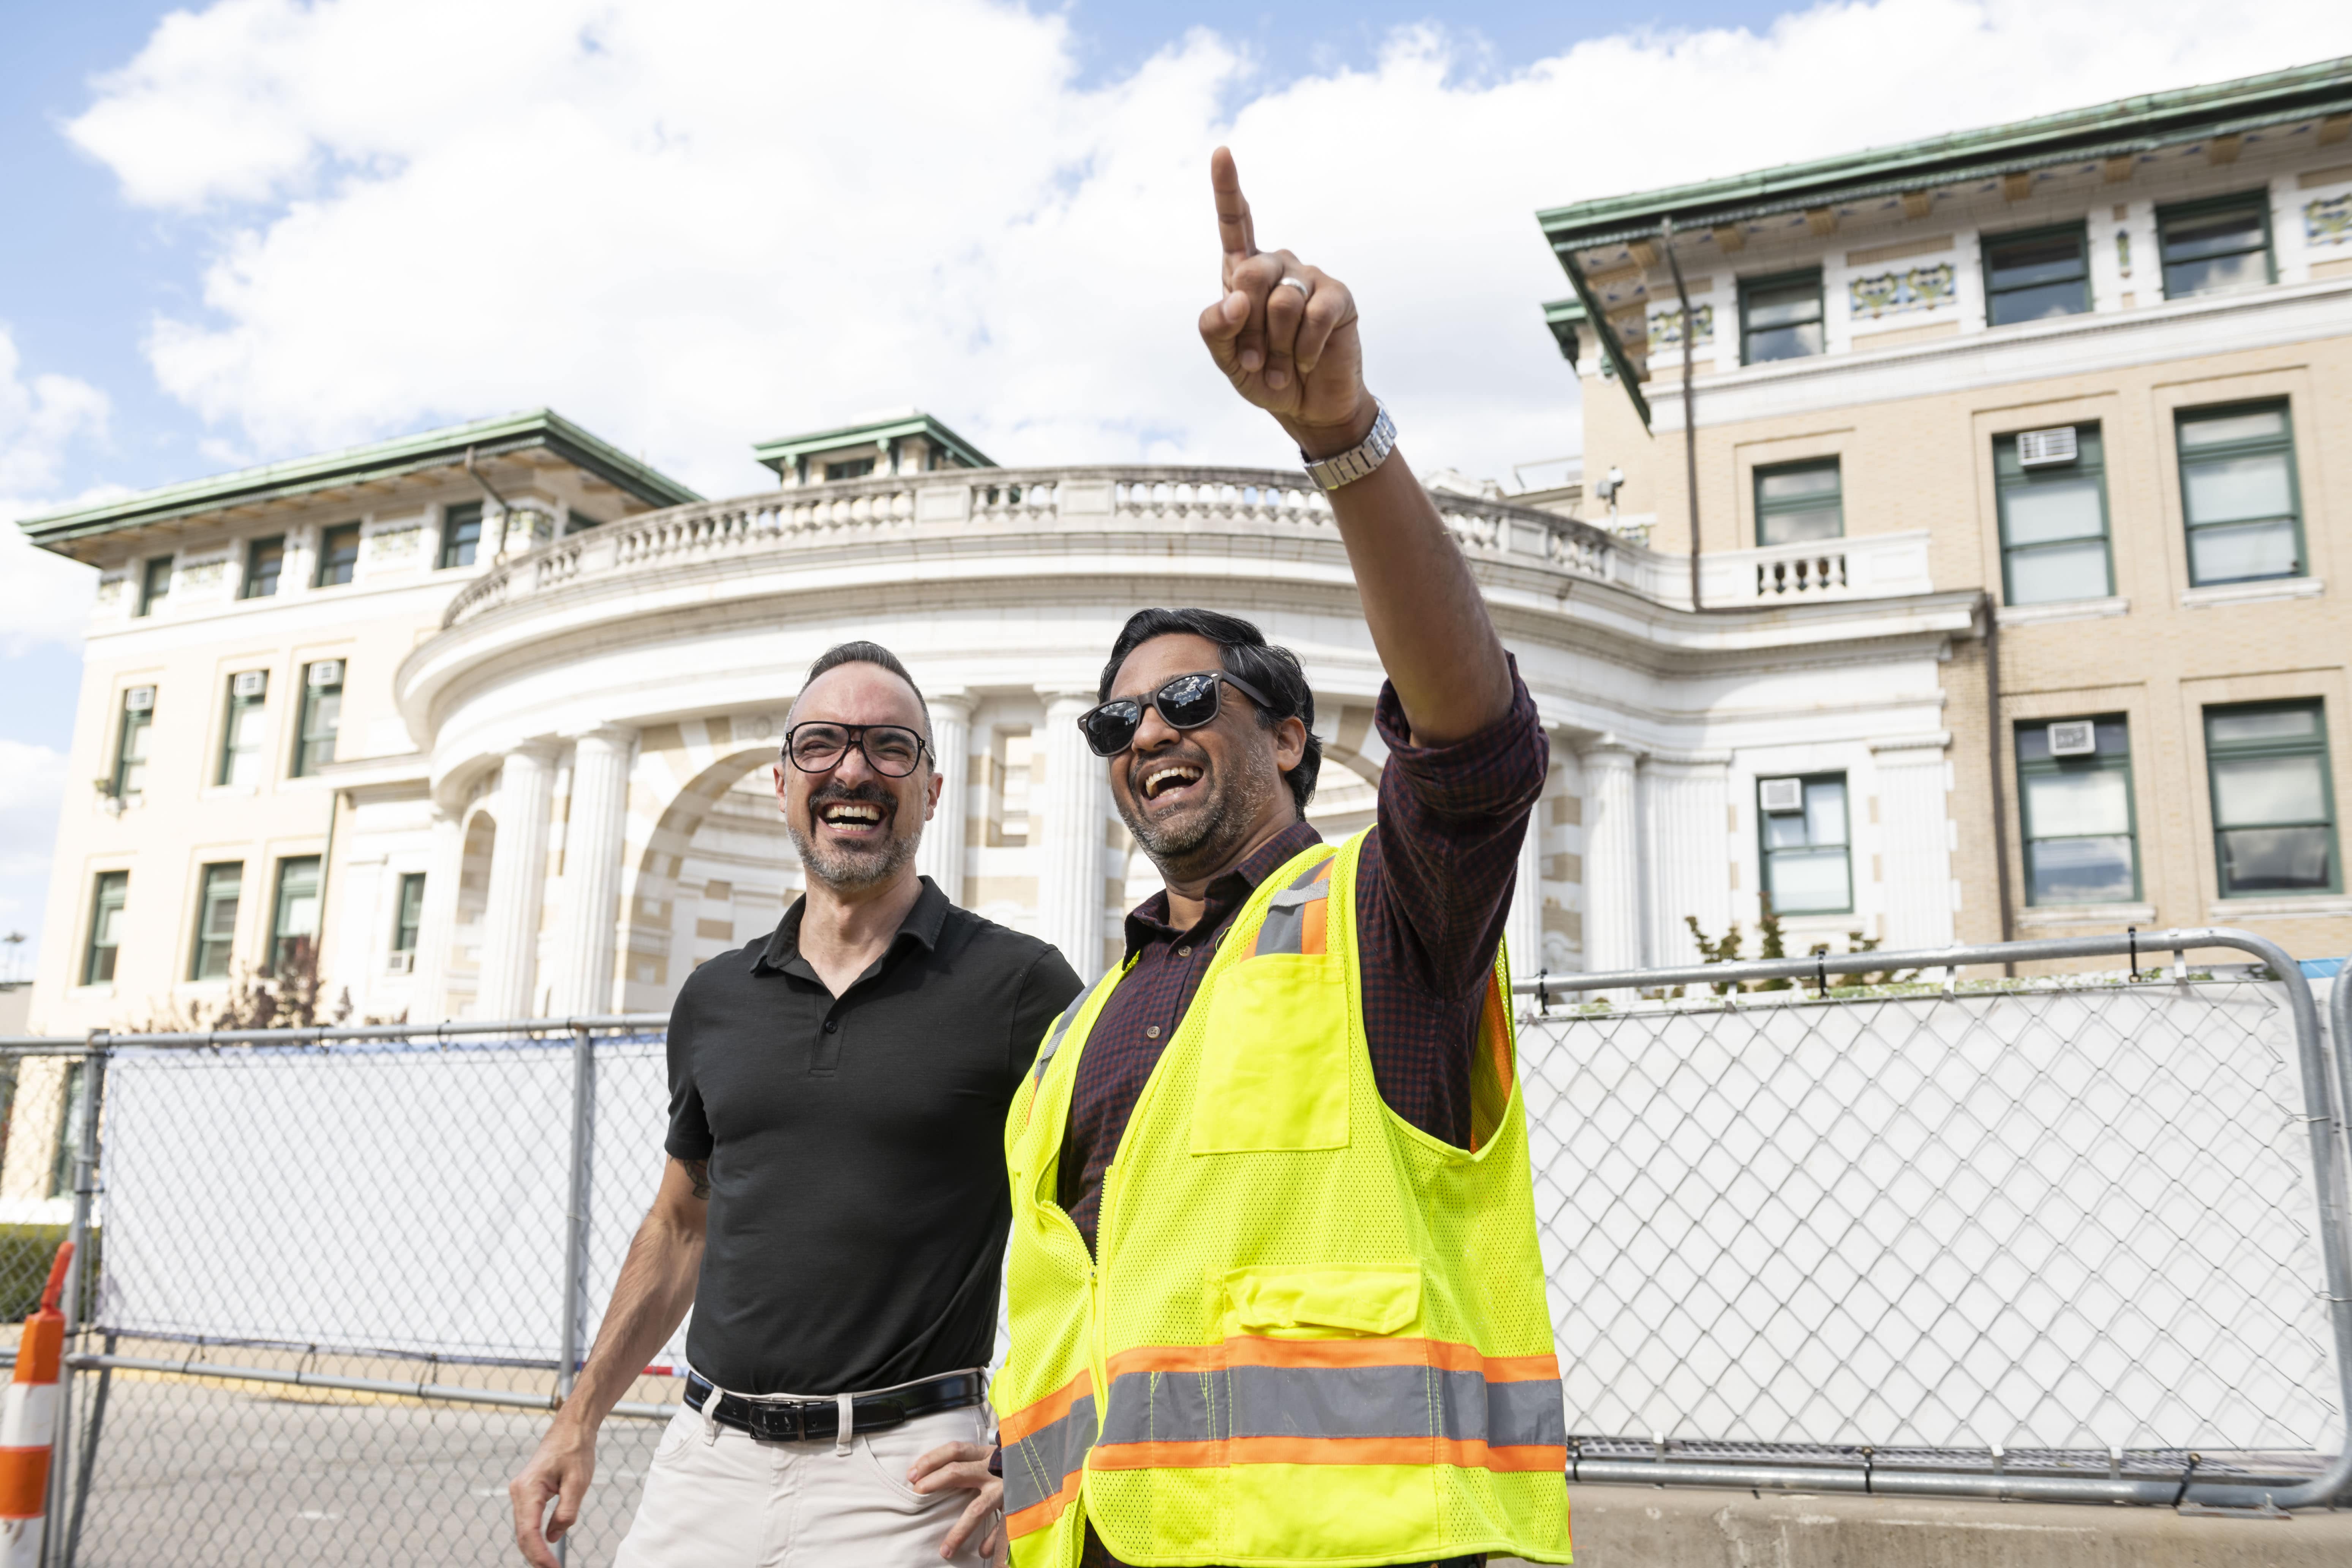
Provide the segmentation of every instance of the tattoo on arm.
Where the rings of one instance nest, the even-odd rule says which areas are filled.
[[[699,1200],[706,1200],[709,1197],[711,1189],[709,1178],[707,1160],[684,1160],[679,1162],[689,1178],[693,1196]]]

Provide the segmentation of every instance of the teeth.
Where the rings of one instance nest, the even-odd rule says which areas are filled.
[[[823,818],[829,823],[856,822],[873,824],[879,822],[881,815],[878,808],[870,805],[844,804],[826,806]]]
[[[1172,780],[1179,784],[1188,784],[1195,781],[1202,775],[1199,769],[1183,765],[1170,765],[1153,771],[1146,775],[1143,784],[1143,792],[1148,797],[1157,795],[1164,783]]]

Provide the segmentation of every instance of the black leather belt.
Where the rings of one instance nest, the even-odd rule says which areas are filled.
[[[891,1428],[919,1417],[978,1405],[985,1396],[983,1374],[967,1370],[879,1392],[852,1397],[852,1434]],[[720,1392],[716,1409],[706,1413],[718,1422],[764,1441],[836,1441],[839,1432],[839,1401],[752,1398]],[[684,1402],[694,1410],[704,1412],[715,1386],[689,1371]]]

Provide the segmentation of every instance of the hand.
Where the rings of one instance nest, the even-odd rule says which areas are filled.
[[[918,1493],[926,1494],[954,1489],[971,1489],[977,1494],[940,1544],[941,1558],[952,1560],[971,1538],[975,1539],[982,1559],[994,1563],[1006,1543],[1000,1512],[1003,1489],[1002,1479],[987,1471],[992,1446],[976,1443],[951,1443],[931,1449],[919,1458],[908,1471],[908,1482]]]
[[[1212,155],[1211,173],[1223,250],[1223,297],[1202,312],[1199,328],[1213,360],[1244,398],[1274,415],[1303,449],[1317,459],[1346,450],[1366,438],[1376,417],[1376,405],[1364,388],[1356,309],[1348,288],[1318,268],[1304,265],[1289,251],[1260,252],[1255,244],[1252,215],[1229,150],[1221,147]]]
[[[595,1467],[595,1432],[559,1418],[550,1427],[530,1462],[509,1485],[516,1542],[526,1562],[537,1568],[559,1568],[550,1545],[562,1537],[576,1521]],[[555,1500],[554,1512],[541,1522],[550,1499]]]

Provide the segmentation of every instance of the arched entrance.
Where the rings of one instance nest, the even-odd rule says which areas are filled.
[[[693,968],[722,952],[765,938],[803,888],[802,868],[773,795],[771,770],[777,755],[772,742],[729,751],[701,766],[676,791],[635,858],[620,959],[628,1011],[666,1009]],[[658,772],[668,759],[657,752],[647,761]]]

